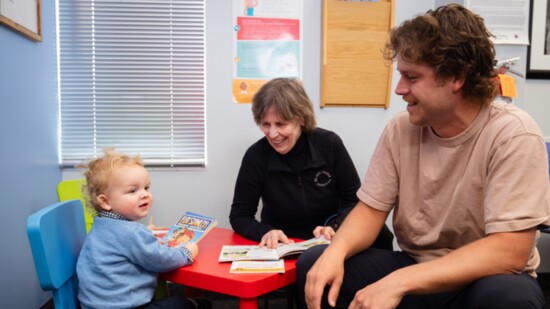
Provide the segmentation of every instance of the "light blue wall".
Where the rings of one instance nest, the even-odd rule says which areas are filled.
[[[38,43],[27,38],[2,25],[0,27],[0,105],[2,109],[0,116],[0,236],[0,308],[38,308],[52,296],[40,290],[26,233],[26,219],[32,213],[57,200],[55,189],[57,184],[61,179],[61,172],[57,163],[57,89],[56,76],[54,6],[52,1],[42,1],[42,19],[43,43]]]

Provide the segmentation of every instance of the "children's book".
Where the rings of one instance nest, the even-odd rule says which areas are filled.
[[[284,273],[285,269],[284,260],[280,259],[275,261],[233,261],[230,268],[230,273],[237,274],[265,273]]]
[[[264,247],[260,247],[256,245],[223,245],[218,261],[220,262],[243,261],[275,261],[287,256],[301,253],[307,249],[314,246],[324,244],[328,244],[331,242],[322,237],[318,238],[314,238],[301,242],[286,244],[281,244],[275,249]]]
[[[188,242],[197,243],[213,228],[217,225],[217,220],[213,218],[191,212],[186,212],[179,220],[176,224],[171,227],[165,235],[161,238],[160,242],[170,247],[176,247],[183,246]]]

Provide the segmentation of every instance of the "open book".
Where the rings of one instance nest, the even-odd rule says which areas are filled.
[[[223,245],[218,261],[220,262],[243,261],[275,261],[289,255],[298,254],[313,246],[324,244],[328,244],[331,242],[322,237],[318,238],[314,238],[301,242],[286,244],[280,244],[276,249],[272,249],[265,247],[260,247],[257,245],[247,245],[243,246],[239,245]]]
[[[190,212],[186,212],[179,220],[176,224],[171,227],[161,239],[160,242],[171,247],[176,247],[183,246],[188,242],[192,242],[196,243],[201,239],[213,228],[217,225],[217,220],[213,218]]]

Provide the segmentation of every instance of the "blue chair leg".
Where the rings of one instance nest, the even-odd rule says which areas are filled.
[[[54,303],[55,308],[72,309],[79,309],[74,305],[79,303],[77,298],[78,292],[78,284],[77,280],[75,275],[75,277],[68,281],[62,286],[59,289],[52,291]],[[70,300],[74,300],[71,302]]]

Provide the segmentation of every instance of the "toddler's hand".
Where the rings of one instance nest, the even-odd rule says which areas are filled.
[[[189,249],[192,255],[193,260],[195,260],[199,253],[199,249],[197,244],[195,243],[191,243],[189,242],[185,244],[186,248]]]

